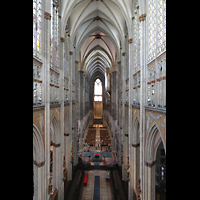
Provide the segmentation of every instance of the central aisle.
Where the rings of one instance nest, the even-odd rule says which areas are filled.
[[[100,129],[99,124],[96,128],[96,132],[95,145],[96,147],[100,147]]]
[[[88,179],[87,186],[84,186],[82,199],[80,200],[96,200],[92,197],[94,197],[94,193],[95,187],[94,189],[95,183],[95,176],[99,176],[100,178],[100,200],[110,200],[111,198],[111,190],[110,181],[107,181],[105,177],[107,173],[111,173],[110,172],[109,170],[85,170],[85,173],[88,173]]]

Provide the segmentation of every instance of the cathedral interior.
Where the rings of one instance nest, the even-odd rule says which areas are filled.
[[[166,200],[166,194],[166,0],[33,0],[33,200],[40,200],[108,200],[131,199],[138,200]]]

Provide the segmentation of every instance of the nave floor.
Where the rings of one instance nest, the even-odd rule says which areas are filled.
[[[110,200],[111,198],[111,190],[110,181],[107,181],[105,177],[106,174],[110,172],[109,170],[85,170],[85,173],[88,173],[88,179],[87,186],[84,186],[82,198],[81,200],[93,200],[94,192],[94,184],[95,176],[100,176],[100,200]]]

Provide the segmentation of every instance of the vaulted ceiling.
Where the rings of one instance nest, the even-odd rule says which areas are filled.
[[[82,70],[85,70],[91,75],[98,71],[101,73],[105,74],[106,68],[111,68],[117,61],[117,56],[119,57],[120,50],[122,38],[124,39],[125,35],[127,35],[128,29],[131,22],[131,8],[132,0],[61,0],[62,8],[61,13],[63,26],[67,26],[67,30],[71,41],[78,51],[80,55],[81,62],[81,66]]]

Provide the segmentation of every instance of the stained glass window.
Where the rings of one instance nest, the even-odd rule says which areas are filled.
[[[33,0],[33,55],[39,58],[40,58],[41,52],[41,0]]]
[[[164,0],[163,9],[163,49],[167,48],[166,47],[166,0]]]
[[[138,0],[136,0],[134,3],[134,14],[133,31],[133,58],[134,72],[135,72],[140,69],[140,36],[141,34],[140,35],[141,28],[140,30],[139,15],[140,11],[139,4]]]
[[[134,63],[135,72],[136,71],[139,69],[140,65],[140,31],[139,14],[139,4],[137,0],[135,2],[134,8],[135,6],[134,13],[134,18],[135,16],[134,25],[134,35],[133,39],[134,51],[133,57]]]
[[[133,57],[134,63],[134,67],[137,68],[137,37],[138,33],[137,35],[138,22],[138,18],[137,9],[135,9],[135,13],[134,28],[134,41],[133,39],[134,47]]]
[[[162,0],[158,1],[158,53],[160,53],[162,49],[163,37],[163,9],[162,2],[163,4]]]
[[[52,68],[57,71],[58,71],[58,46],[59,30],[59,26],[58,9],[58,2],[56,0],[52,0],[51,5],[51,14],[52,18],[51,23],[51,50],[50,55],[51,59],[50,64],[51,68]]]
[[[165,50],[166,46],[166,0],[149,0],[148,3],[148,9],[149,7],[148,14],[148,57],[148,61],[152,60],[154,58],[163,51]]]

